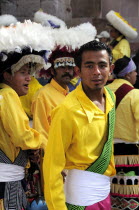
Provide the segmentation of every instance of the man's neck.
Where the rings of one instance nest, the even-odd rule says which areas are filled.
[[[83,88],[84,91],[88,98],[100,109],[104,112],[105,112],[105,98],[104,91],[103,87],[102,89],[97,89],[93,90],[89,89],[85,89]]]
[[[66,90],[67,89],[67,85],[64,83],[60,83],[56,80],[54,79],[56,78],[53,78],[55,81],[56,82],[63,88]]]

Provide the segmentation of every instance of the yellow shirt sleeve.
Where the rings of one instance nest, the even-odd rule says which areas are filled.
[[[38,132],[42,134],[43,140],[44,144],[45,142],[45,146],[46,146],[48,138],[48,133],[50,124],[51,116],[51,105],[50,107],[49,102],[45,97],[44,99],[43,94],[39,95],[39,96],[37,95],[35,96],[32,102],[31,110],[33,115],[33,128],[37,130]]]
[[[52,114],[52,123],[50,128],[48,142],[45,153],[43,165],[44,177],[44,191],[45,197],[48,207],[48,209],[55,210],[67,210],[67,208],[65,204],[65,198],[63,190],[63,179],[61,173],[62,171],[65,167],[65,153],[71,143],[72,135],[72,123],[70,117],[68,113],[65,109],[62,108],[58,109],[57,108],[52,112],[54,114],[54,118]],[[68,121],[64,120],[68,118]]]
[[[0,102],[0,110],[1,120],[3,127],[3,135],[7,135],[5,134],[7,133],[10,139],[10,140],[15,147],[19,147],[24,150],[33,149],[37,149],[41,147],[42,143],[41,137],[39,133],[33,129],[29,127],[29,122],[28,118],[25,113],[23,109],[20,101],[19,98],[15,92],[15,91],[10,88],[12,90],[5,92],[4,88],[2,91],[2,97],[3,97]]]

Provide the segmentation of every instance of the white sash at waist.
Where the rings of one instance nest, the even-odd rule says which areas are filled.
[[[23,179],[25,174],[25,170],[24,167],[16,165],[3,163],[0,163],[0,182],[7,182],[18,181]]]
[[[116,138],[114,140],[114,144],[120,143],[131,144],[139,144],[139,141],[129,142],[125,140]]]
[[[110,192],[110,177],[92,172],[81,170],[74,169],[72,170],[68,170],[68,174],[65,181],[64,191],[65,189],[66,202],[70,204],[82,206],[87,206],[92,205],[103,200],[107,197]]]

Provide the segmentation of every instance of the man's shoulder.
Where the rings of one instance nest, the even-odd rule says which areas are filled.
[[[130,94],[134,96],[136,98],[134,99],[139,99],[139,89],[134,88],[134,90],[133,88],[131,92],[130,90]]]
[[[6,86],[8,87],[0,89],[0,98],[1,104],[3,104],[5,106],[4,104],[10,104],[8,105],[15,104],[15,106],[20,103],[20,99],[18,95],[15,90],[10,87]]]
[[[34,97],[35,98],[43,96],[46,96],[50,94],[50,90],[53,89],[52,85],[50,84],[46,84],[46,85],[41,87],[36,93]]]
[[[79,104],[78,100],[76,96],[76,91],[74,90],[68,94],[65,98],[62,103],[58,105],[58,107],[63,109],[70,110],[74,110],[72,109],[76,106],[79,106]]]
[[[129,46],[129,41],[126,39],[122,39],[119,43],[119,45],[125,45],[125,44]]]
[[[8,86],[6,87],[5,87],[1,89],[0,90],[0,95],[8,95],[6,96],[10,95],[9,96],[11,95],[12,97],[16,96],[14,97],[18,97],[17,92],[16,94],[15,90]]]

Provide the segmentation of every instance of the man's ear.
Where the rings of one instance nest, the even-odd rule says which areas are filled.
[[[115,66],[116,65],[112,64],[110,66],[110,73],[112,73]]]
[[[81,75],[81,71],[79,67],[75,66],[74,69],[74,70],[77,76],[78,74],[79,78]]]
[[[12,75],[10,73],[6,72],[4,72],[3,75],[4,80],[8,82],[10,82],[12,79]]]
[[[130,74],[130,73],[127,74],[123,77],[128,81],[130,81],[130,77],[131,79]]]
[[[55,76],[55,71],[51,66],[50,70],[52,75]]]

